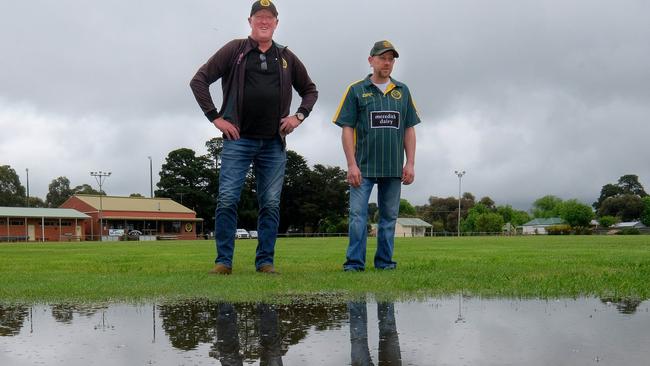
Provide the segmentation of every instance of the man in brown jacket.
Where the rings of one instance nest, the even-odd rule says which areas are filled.
[[[232,274],[232,269],[235,233],[237,226],[237,209],[243,184],[251,163],[255,174],[259,208],[258,225],[258,242],[255,263],[257,272],[276,273],[274,265],[274,250],[279,221],[279,207],[286,162],[285,137],[301,124],[311,111],[318,97],[318,93],[303,64],[288,48],[273,41],[272,37],[278,24],[277,9],[270,0],[260,0],[253,3],[248,21],[252,31],[248,38],[230,41],[213,55],[198,71],[190,83],[194,95],[205,116],[221,131],[224,138],[215,224],[217,255],[215,266],[210,272],[216,274]],[[222,106],[217,111],[210,94],[209,85],[221,79],[223,93]],[[300,106],[294,114],[290,112],[292,88],[296,90],[302,99]]]

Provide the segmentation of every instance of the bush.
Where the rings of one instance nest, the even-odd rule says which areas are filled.
[[[574,227],[573,233],[576,235],[590,235],[594,232],[588,227]]]
[[[618,235],[640,235],[640,233],[639,229],[635,228],[627,228],[621,230],[616,233]]]
[[[571,234],[572,230],[571,226],[567,225],[553,225],[555,226],[550,226],[546,228],[546,232],[550,235],[567,235]]]

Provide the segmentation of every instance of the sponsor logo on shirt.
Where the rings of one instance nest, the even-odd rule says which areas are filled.
[[[362,94],[362,98],[372,97],[373,95],[373,93],[371,92],[369,93],[364,93]]]
[[[370,118],[371,128],[392,128],[399,129],[400,121],[400,113],[395,111],[371,111],[370,114]]]

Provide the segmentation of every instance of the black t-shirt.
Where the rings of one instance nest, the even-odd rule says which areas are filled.
[[[280,83],[279,54],[277,48],[273,46],[264,54],[257,48],[248,54],[246,60],[245,80],[243,102],[243,114],[240,129],[240,136],[247,138],[266,139],[273,138],[278,135],[280,116]]]

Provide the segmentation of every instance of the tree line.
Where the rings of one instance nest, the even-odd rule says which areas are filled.
[[[601,226],[608,227],[618,222],[639,220],[650,227],[650,199],[636,175],[623,175],[616,183],[605,184],[598,199],[590,206],[575,199],[564,200],[551,194],[535,200],[530,211],[517,210],[509,205],[498,205],[489,197],[483,197],[478,201],[471,192],[465,192],[460,200],[456,197],[444,197],[430,196],[426,205],[414,206],[402,198],[399,217],[417,217],[431,224],[434,232],[455,232],[458,228],[458,220],[460,211],[460,231],[465,232],[501,232],[507,222],[513,227],[519,226],[535,218],[560,217],[572,228],[588,228],[592,219],[598,219]],[[310,168],[303,156],[288,149],[286,174],[281,201],[280,232],[306,232],[347,233],[348,193],[349,187],[346,181],[346,172],[342,168],[317,164]],[[196,211],[198,216],[206,221],[206,228],[211,227],[214,220],[219,183],[220,157],[223,146],[222,138],[214,138],[206,142],[207,154],[199,155],[189,148],[181,148],[169,152],[159,174],[160,178],[155,193],[156,197],[168,197]],[[53,179],[49,185],[46,198],[30,197],[28,203],[25,190],[16,172],[9,165],[1,165],[0,170],[0,206],[58,207],[73,194],[107,194],[93,189],[89,184],[82,184],[72,187],[68,178],[63,176]],[[251,169],[242,190],[238,216],[240,227],[255,229],[258,213],[255,180]],[[368,209],[370,221],[377,222],[377,203],[370,203]],[[137,193],[132,193],[133,197],[143,197]]]

